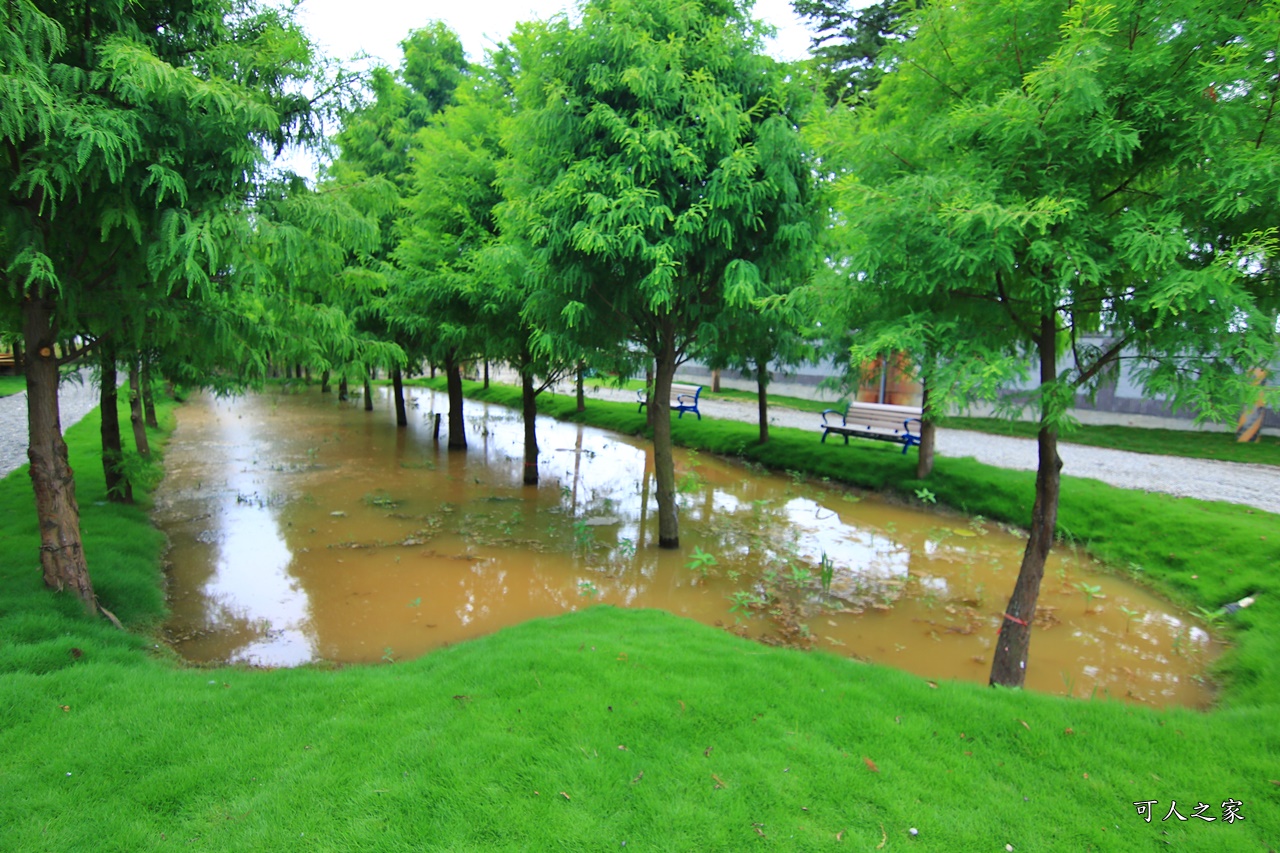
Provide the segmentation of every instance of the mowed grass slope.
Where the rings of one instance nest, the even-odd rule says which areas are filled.
[[[1208,714],[1078,701],[963,683],[939,683],[830,655],[764,647],[665,613],[598,608],[516,627],[410,661],[380,666],[269,671],[183,668],[145,635],[117,632],[40,588],[28,481],[22,472],[0,481],[0,644],[0,850],[475,849],[810,850],[1133,850],[1157,845],[1208,851],[1267,849],[1280,843],[1276,664],[1248,657],[1276,649],[1275,582],[1264,564],[1243,574],[1261,584],[1258,604],[1236,623],[1241,652],[1227,657],[1222,708]],[[1235,577],[1217,551],[1242,551],[1250,536],[1275,566],[1274,542],[1258,539],[1277,519],[1215,504],[1157,499],[1086,483],[1094,491],[1064,512],[1080,529],[1099,526],[1095,549],[1141,557],[1142,574],[1194,602],[1218,603]],[[144,632],[158,616],[158,543],[142,512],[101,505],[94,418],[71,430],[93,576],[109,607]],[[739,446],[746,456],[825,476],[828,465],[911,492],[910,465],[886,447],[805,449],[817,437],[780,434],[767,450]],[[928,484],[943,501],[1017,513],[1023,482],[963,459],[948,462]],[[733,449],[754,428],[708,421],[678,424],[680,439]],[[1114,530],[1083,512],[1099,501],[1145,517],[1148,526],[1125,538],[1121,521]],[[1173,799],[1185,817],[1202,801],[1216,817],[1227,798],[1241,801],[1242,821],[1161,820]],[[634,407],[591,402],[590,418],[638,428]],[[1171,540],[1187,556],[1203,551],[1199,572],[1164,556]],[[1150,824],[1138,816],[1133,801],[1158,800]]]

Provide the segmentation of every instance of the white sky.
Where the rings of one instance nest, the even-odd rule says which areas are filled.
[[[517,22],[549,17],[576,5],[570,0],[383,0],[302,0],[300,22],[325,52],[338,59],[348,60],[363,52],[392,68],[399,67],[401,56],[399,43],[411,31],[437,19],[445,22],[458,34],[471,61],[482,61],[485,50],[508,37]],[[789,0],[756,0],[753,16],[777,27],[778,35],[770,46],[770,53],[779,59],[794,60],[807,56],[810,34],[793,12]]]

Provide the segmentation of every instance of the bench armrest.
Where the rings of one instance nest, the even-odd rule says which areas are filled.
[[[921,418],[911,418],[904,420],[904,433],[918,437],[920,436],[920,428],[913,432],[911,430],[909,425],[913,422],[920,425],[923,423]]]
[[[698,395],[678,394],[676,398],[677,403],[683,405],[696,405],[698,397]]]
[[[823,420],[823,424],[825,425],[829,424],[828,415],[833,413],[841,416],[841,425],[847,425],[847,420],[845,414],[847,410],[833,409],[826,409],[821,414]]]

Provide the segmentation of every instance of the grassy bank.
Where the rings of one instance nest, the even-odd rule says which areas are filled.
[[[1220,505],[1124,493],[1095,483],[1069,481],[1064,515],[1093,549],[1206,607],[1231,597],[1233,585],[1259,584],[1259,605],[1240,614],[1221,707],[1210,714],[1081,701],[925,679],[828,655],[764,647],[665,613],[600,608],[519,626],[410,661],[381,666],[268,671],[182,668],[145,638],[114,631],[40,588],[28,481],[20,472],[0,482],[5,523],[0,540],[0,781],[0,850],[312,849],[316,850],[531,849],[786,850],[1131,850],[1167,842],[1184,850],[1268,849],[1280,843],[1275,756],[1280,753],[1275,606],[1276,518]],[[155,623],[159,544],[144,515],[99,503],[94,419],[71,430],[92,572],[110,607],[140,629]],[[811,434],[781,429],[767,448],[753,448],[754,427],[706,421],[676,423],[680,440],[795,470],[913,493],[910,465],[888,447],[819,447]],[[945,461],[928,485],[943,500],[995,518],[1020,515],[1031,492],[1027,476]],[[633,432],[644,425],[632,405],[590,402],[586,419]],[[1173,799],[1188,818],[1201,801],[1215,817],[1228,798],[1241,801],[1242,821],[1161,820]],[[1133,801],[1158,800],[1151,823],[1138,816]],[[572,415],[572,399],[550,398],[547,411]],[[515,391],[494,387],[487,396],[508,403]]]
[[[26,386],[25,377],[19,376],[0,376],[0,397],[10,396],[24,390]]]
[[[1257,443],[1237,443],[1234,433],[1142,428],[1113,425],[1082,425],[1062,435],[1062,441],[1091,446],[1143,453],[1280,466],[1280,438],[1263,434]],[[973,430],[998,435],[1035,438],[1038,426],[1031,422],[1006,420],[993,418],[953,417],[944,419],[942,425],[949,428]]]

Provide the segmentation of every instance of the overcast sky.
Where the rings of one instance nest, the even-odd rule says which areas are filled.
[[[379,59],[381,63],[393,68],[399,67],[401,55],[398,44],[410,31],[436,19],[444,21],[459,35],[471,61],[482,61],[485,50],[508,37],[517,22],[535,19],[544,19],[575,5],[571,0],[381,0],[303,0],[300,21],[325,52],[338,59],[349,59],[362,52]],[[794,60],[806,56],[810,35],[793,12],[789,0],[756,0],[754,16],[778,28],[778,36],[770,46],[770,53],[779,59]]]

